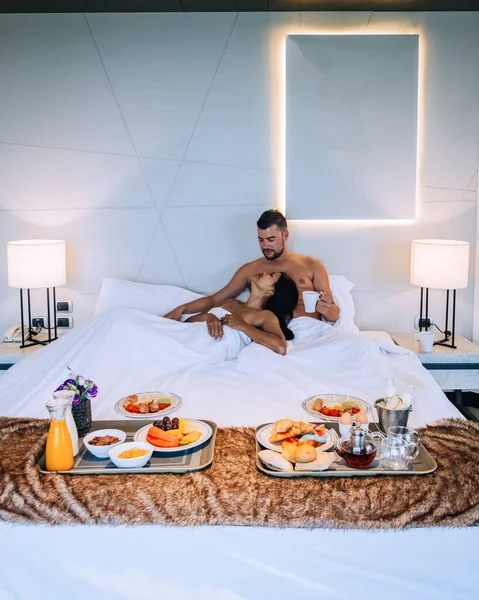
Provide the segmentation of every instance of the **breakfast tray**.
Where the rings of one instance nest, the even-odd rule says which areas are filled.
[[[351,467],[346,464],[344,460],[339,457],[330,466],[326,471],[281,471],[271,469],[262,463],[258,456],[258,452],[265,448],[256,440],[256,465],[259,471],[267,475],[275,477],[291,478],[304,476],[321,478],[330,477],[353,477],[357,476],[366,477],[385,475],[405,476],[416,475],[426,475],[434,472],[437,468],[437,463],[421,442],[418,456],[414,459],[407,470],[391,470],[381,467],[377,459],[368,468],[356,469]],[[334,429],[339,436],[339,427],[337,423],[325,423],[326,429]],[[370,423],[368,428],[372,431],[377,431],[378,429],[374,423]],[[256,428],[256,431],[262,427],[269,424],[264,424]],[[334,448],[325,451],[334,452]]]
[[[190,450],[182,449],[167,456],[154,452],[151,458],[145,466],[138,468],[118,468],[111,462],[109,458],[103,459],[93,456],[84,445],[82,440],[79,440],[80,448],[72,469],[68,471],[57,471],[70,475],[101,475],[136,474],[157,474],[174,473],[181,474],[204,469],[212,463],[213,459],[217,426],[213,421],[203,421],[212,427],[213,433],[210,439],[203,444]],[[113,420],[111,421],[96,421],[92,423],[91,432],[102,429],[119,429],[126,432],[127,436],[125,442],[133,441],[133,435],[146,423],[135,420]],[[36,464],[42,473],[52,473],[46,470],[45,455],[44,453]]]

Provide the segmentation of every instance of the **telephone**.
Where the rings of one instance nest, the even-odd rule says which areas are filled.
[[[3,342],[12,343],[22,343],[22,333],[20,325],[14,325],[5,331],[3,338]],[[29,329],[25,326],[23,329],[24,330],[24,334],[25,340],[29,333]]]

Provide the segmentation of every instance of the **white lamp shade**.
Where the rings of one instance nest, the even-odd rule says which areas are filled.
[[[463,241],[432,239],[427,240],[413,240],[412,245],[411,268],[411,283],[420,287],[438,289],[457,289],[466,288],[468,284],[469,266],[469,244]]]
[[[65,242],[61,240],[40,240],[24,240],[8,242],[7,251],[8,285],[15,288],[44,288],[62,285],[66,282],[66,259]]]

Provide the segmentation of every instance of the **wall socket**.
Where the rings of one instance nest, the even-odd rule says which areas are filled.
[[[47,318],[45,317],[32,317],[31,320],[31,326],[32,328],[45,327],[47,322]]]
[[[420,317],[416,316],[414,320],[414,328],[415,330],[419,330],[419,321]],[[431,326],[435,324],[434,318],[430,316],[428,316],[429,321]]]
[[[72,301],[57,301],[56,304],[56,308],[57,312],[64,312],[71,313],[73,308]]]
[[[69,316],[65,316],[59,317],[57,315],[57,328],[72,328],[73,326],[73,318]]]

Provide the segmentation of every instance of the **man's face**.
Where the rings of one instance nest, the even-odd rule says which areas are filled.
[[[258,240],[262,251],[265,257],[269,260],[274,260],[280,257],[283,253],[285,248],[285,244],[288,237],[288,230],[282,231],[275,225],[274,225],[264,230],[258,229]]]

